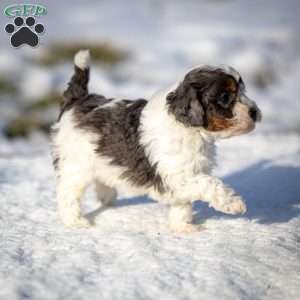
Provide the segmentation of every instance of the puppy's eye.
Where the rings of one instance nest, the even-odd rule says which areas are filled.
[[[233,101],[234,99],[234,95],[228,92],[223,92],[225,93],[221,94],[218,100],[218,104],[219,104],[224,107],[228,107]]]

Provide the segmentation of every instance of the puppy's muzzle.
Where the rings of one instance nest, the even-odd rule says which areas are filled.
[[[251,107],[249,110],[249,114],[251,118],[254,122],[256,122],[258,118],[258,109],[254,107]]]
[[[249,108],[249,114],[250,118],[254,121],[252,122],[260,122],[262,118],[262,115],[260,110],[256,105],[252,106],[252,104]]]
[[[243,95],[241,99],[243,101],[240,101],[248,106],[248,113],[253,122],[260,122],[262,118],[262,114],[260,110],[257,106],[255,102],[254,101],[249,99],[247,96]]]

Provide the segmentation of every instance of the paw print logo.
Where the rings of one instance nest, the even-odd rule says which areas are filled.
[[[10,39],[12,47],[18,47],[24,44],[26,44],[32,47],[34,47],[38,45],[39,41],[39,35],[43,33],[45,29],[43,25],[43,24],[38,23],[37,25],[34,18],[30,16],[26,18],[25,23],[23,18],[21,17],[16,17],[14,20],[14,24],[10,23],[6,25],[5,30],[8,34],[12,34]]]

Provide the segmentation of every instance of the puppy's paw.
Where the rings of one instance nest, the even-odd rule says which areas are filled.
[[[228,214],[245,214],[247,210],[246,204],[240,196],[234,196],[231,201],[231,202],[225,205],[224,206],[224,212]]]
[[[173,233],[178,234],[187,234],[197,232],[204,230],[204,227],[198,224],[187,223],[183,223],[181,224],[171,225],[171,229]]]
[[[233,201],[232,202],[229,206],[228,209],[229,213],[234,214],[242,214],[242,215],[246,213],[247,212],[247,208],[246,204],[242,198],[243,197],[235,196]]]
[[[78,218],[74,219],[63,220],[64,225],[69,228],[90,228],[92,226],[91,222],[87,219],[83,217]]]
[[[234,214],[232,215],[239,214],[245,214],[247,210],[246,204],[245,204],[244,200],[239,196],[235,195],[225,201],[218,201],[217,203],[213,203],[210,205],[218,211],[220,211],[227,214]]]

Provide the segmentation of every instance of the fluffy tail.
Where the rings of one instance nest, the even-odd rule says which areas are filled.
[[[61,105],[61,111],[58,120],[59,120],[64,112],[65,111],[72,107],[75,102],[79,99],[85,98],[88,94],[89,71],[90,67],[90,55],[89,50],[80,50],[75,54],[74,59],[74,73],[70,81],[66,90],[63,95],[63,101]]]

